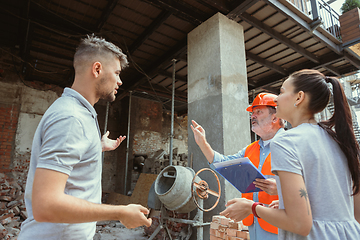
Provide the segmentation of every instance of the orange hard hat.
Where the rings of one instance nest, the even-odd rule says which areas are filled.
[[[245,110],[251,112],[252,112],[253,108],[253,107],[258,106],[271,106],[276,107],[276,102],[275,104],[274,100],[277,96],[277,95],[269,93],[259,93],[255,98],[253,101],[252,105],[251,105]]]

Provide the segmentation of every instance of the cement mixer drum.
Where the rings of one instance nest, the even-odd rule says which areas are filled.
[[[181,166],[174,166],[170,165],[163,169],[158,176],[155,182],[155,191],[160,201],[164,204],[167,209],[181,213],[187,213],[193,211],[197,207],[203,211],[210,211],[215,208],[219,201],[221,193],[220,182],[214,171],[208,168],[201,169],[195,174],[194,170],[190,168]],[[202,180],[198,175],[204,171],[208,171],[212,172],[217,181],[218,185],[217,192],[210,189],[206,181]],[[202,208],[199,204],[199,199],[205,200],[211,195],[216,198],[215,204],[211,207],[207,209]]]
[[[196,208],[196,204],[194,202],[192,198],[192,181],[195,175],[194,170],[190,168],[181,166],[174,166],[170,165],[163,169],[159,174],[155,182],[155,192],[158,196],[160,200],[165,206],[168,210],[172,210],[181,213],[186,213],[190,212]],[[200,177],[196,177],[198,181],[201,181]]]

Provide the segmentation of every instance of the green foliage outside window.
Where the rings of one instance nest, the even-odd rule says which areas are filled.
[[[355,8],[360,8],[360,0],[346,0],[343,4],[341,8],[342,15],[343,13],[344,15],[344,13],[349,11]]]

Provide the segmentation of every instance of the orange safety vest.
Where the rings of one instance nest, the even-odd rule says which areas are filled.
[[[260,149],[259,140],[251,144],[246,148],[244,156],[249,158],[252,163],[258,168],[260,160]],[[259,202],[266,204],[270,204],[273,200],[278,200],[278,195],[270,195],[263,191],[260,191],[258,195]],[[278,234],[278,228],[272,225],[265,221],[261,218],[258,218],[259,225],[266,231],[276,234]],[[262,168],[261,173],[265,175],[275,175],[271,173],[271,152],[265,160]],[[254,218],[253,214],[251,214],[243,220],[243,225],[249,226],[253,224]],[[253,200],[253,193],[243,193],[242,196],[243,197],[250,200]]]

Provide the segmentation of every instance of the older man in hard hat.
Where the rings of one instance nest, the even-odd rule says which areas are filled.
[[[260,203],[268,205],[272,203],[273,200],[278,200],[277,191],[275,180],[275,176],[271,172],[270,140],[279,132],[283,130],[284,125],[283,121],[275,116],[276,112],[274,99],[278,96],[270,93],[259,93],[256,97],[251,105],[246,110],[251,113],[251,119],[252,131],[262,138],[261,139],[252,143],[235,154],[226,156],[214,151],[206,139],[205,134],[205,130],[197,123],[193,119],[191,126],[196,142],[207,159],[209,163],[220,162],[244,157],[248,157],[252,162],[264,175],[268,177],[266,180],[260,179],[256,179],[255,186],[263,190],[260,192],[242,194],[242,197],[252,200],[256,203]],[[276,240],[277,238],[278,229],[260,218],[254,217],[253,213],[243,220],[243,224],[249,227],[250,239],[253,240]],[[236,199],[228,201],[227,206],[236,203]]]

